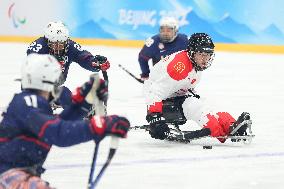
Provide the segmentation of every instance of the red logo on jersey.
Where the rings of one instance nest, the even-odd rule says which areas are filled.
[[[191,84],[195,83],[196,81],[196,79],[193,79],[191,82]]]
[[[186,52],[184,51],[185,52],[178,53],[173,60],[169,63],[167,67],[167,71],[170,77],[173,79],[178,81],[184,79],[188,76],[188,74],[192,69],[192,65],[188,57]]]
[[[185,70],[185,64],[182,62],[177,62],[174,66],[174,70],[175,68],[176,72],[181,73]]]

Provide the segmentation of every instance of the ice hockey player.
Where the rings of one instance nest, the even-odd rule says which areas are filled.
[[[70,39],[68,29],[62,22],[58,21],[48,23],[44,31],[44,36],[37,39],[29,45],[27,51],[27,55],[32,53],[45,54],[50,54],[54,56],[60,63],[63,74],[62,81],[60,81],[60,85],[64,83],[67,77],[69,68],[71,63],[74,62],[78,63],[81,67],[85,69],[93,72],[97,72],[101,70],[106,71],[110,66],[110,64],[106,57],[99,55],[93,56],[88,50],[83,50],[79,44],[74,41]],[[71,91],[66,87],[61,87],[62,92],[60,97],[56,103],[62,106],[69,105],[71,104]],[[108,97],[107,93],[105,93],[98,97],[103,100],[106,101]],[[107,86],[105,85],[104,91],[107,91]],[[102,80],[100,81],[103,83],[106,81]]]
[[[57,86],[62,74],[61,68],[57,60],[52,55],[46,55],[32,54],[27,56],[26,61],[22,64],[21,75],[21,79],[22,91],[14,96],[8,107],[7,111],[2,114],[3,118],[0,124],[0,189],[31,189],[35,188],[40,189],[52,189],[47,182],[43,181],[40,177],[44,170],[43,165],[52,146],[66,147],[93,140],[97,143],[101,141],[106,135],[114,135],[120,137],[126,137],[129,127],[129,123],[127,119],[118,115],[102,116],[94,116],[86,120],[81,118],[86,114],[88,109],[97,97],[94,89],[95,77],[91,77],[90,80],[76,90],[72,95],[72,104],[63,110],[61,114],[57,115],[53,115],[49,100],[51,96],[58,96]]]
[[[154,36],[147,39],[144,45],[139,54],[138,59],[142,73],[140,75],[142,80],[144,80],[148,79],[150,71],[149,66],[149,61],[151,58],[154,66],[157,62],[158,62],[165,57],[178,51],[185,50],[187,46],[188,40],[188,39],[187,35],[178,32],[179,27],[178,22],[174,17],[165,17],[161,19],[160,23],[159,34],[155,35]]]
[[[194,33],[190,38],[188,42],[187,50],[177,52],[165,58],[155,65],[152,70],[147,81],[145,81],[144,88],[145,95],[148,108],[148,114],[146,118],[150,125],[150,134],[153,138],[162,139],[166,139],[169,128],[166,123],[167,117],[173,118],[176,113],[176,120],[178,120],[184,117],[187,120],[194,120],[202,129],[195,132],[190,132],[184,137],[190,140],[191,139],[207,136],[218,137],[221,142],[225,142],[225,139],[221,138],[222,136],[235,135],[244,135],[248,126],[250,118],[249,113],[243,112],[237,120],[237,121],[227,112],[214,112],[210,110],[194,89],[200,80],[201,73],[211,65],[214,57],[214,44],[210,36],[204,33]],[[185,99],[185,95],[191,94],[195,94]],[[237,127],[239,124],[240,128]]]

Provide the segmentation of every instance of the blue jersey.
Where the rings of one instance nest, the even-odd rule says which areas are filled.
[[[168,43],[161,43],[159,35],[156,35],[152,37],[147,39],[144,46],[143,47],[140,52],[139,55],[138,59],[142,73],[141,76],[145,76],[144,77],[148,76],[150,72],[148,63],[149,59],[152,59],[153,64],[155,64],[161,60],[163,58],[169,55],[179,51],[184,50],[187,48],[188,41],[188,37],[184,34],[178,34],[177,36],[172,42]]]
[[[60,62],[62,67],[62,71],[66,80],[70,64],[73,62],[75,62],[85,69],[94,72],[96,72],[100,70],[92,65],[92,62],[94,62],[94,56],[89,52],[85,50],[82,50],[80,45],[72,40],[68,39],[68,50],[63,62]],[[40,37],[29,45],[27,52],[27,55],[32,53],[45,54],[49,54],[48,41],[45,37]]]
[[[82,118],[86,113],[84,109],[81,105],[73,104],[67,108],[59,115],[53,115],[52,110],[47,100],[41,96],[37,95],[35,92],[26,90],[14,96],[8,107],[7,111],[2,114],[3,118],[0,124],[0,174],[9,169],[20,167],[38,167],[37,171],[41,172],[43,164],[52,145],[62,146],[61,147],[73,145],[92,140],[100,140],[99,136],[95,134],[88,120],[82,120]]]

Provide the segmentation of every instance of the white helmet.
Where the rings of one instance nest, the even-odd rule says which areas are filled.
[[[46,27],[44,31],[44,35],[46,39],[47,38],[49,42],[66,42],[69,38],[69,32],[65,25],[60,21],[56,22],[49,22]]]
[[[178,22],[174,17],[163,17],[160,22],[160,37],[163,43],[164,42],[171,42],[176,38],[179,27]],[[171,28],[173,32],[172,35],[163,35],[162,30],[163,27]]]
[[[69,44],[68,40],[69,38],[69,32],[65,25],[61,22],[60,21],[56,22],[50,22],[45,29],[44,34],[45,38],[48,40],[49,54],[55,56],[58,61],[63,61],[66,54],[68,50]]]
[[[160,22],[160,27],[165,26],[172,28],[177,31],[178,31],[179,27],[178,22],[174,17],[163,17]]]
[[[31,54],[26,57],[26,59],[22,65],[21,70],[21,81],[22,89],[35,89],[50,92],[54,92],[54,91],[60,82],[60,81],[62,77],[62,73],[60,65],[56,59],[51,55],[45,54]]]

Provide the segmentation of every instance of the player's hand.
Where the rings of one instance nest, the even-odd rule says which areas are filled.
[[[98,67],[100,70],[105,71],[110,68],[110,64],[106,57],[100,55],[96,55],[94,59],[94,62],[91,64],[95,67]]]
[[[82,86],[76,88],[76,89],[72,94],[72,102],[75,103],[82,103],[85,99],[88,94],[91,90],[93,86],[95,79],[94,77],[90,77],[89,81],[84,83]]]
[[[102,137],[102,138],[107,135],[114,135],[122,138],[126,138],[128,130],[129,130],[130,124],[127,118],[116,115],[112,115],[108,116],[94,116],[90,119],[90,123],[92,127],[93,132],[100,137]]]
[[[102,79],[100,79],[100,81],[98,89],[96,91],[97,95],[99,99],[99,100],[103,101],[106,105],[106,103],[108,99],[108,86],[106,81]]]
[[[140,75],[140,79],[143,81],[150,79],[149,78],[149,73],[143,73]]]

